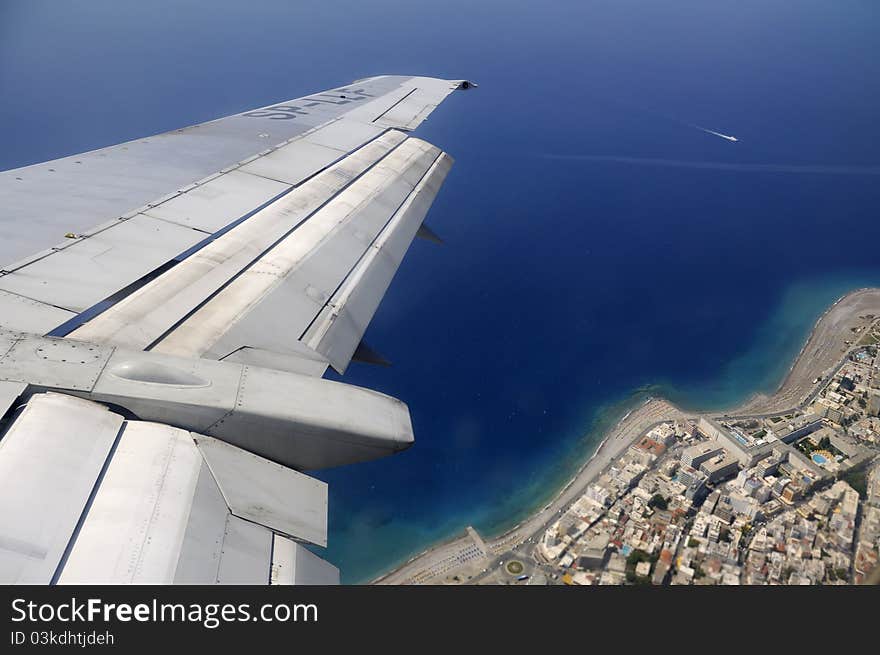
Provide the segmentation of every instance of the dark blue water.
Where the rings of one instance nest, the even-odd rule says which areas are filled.
[[[481,88],[452,96],[418,132],[458,160],[428,219],[447,245],[415,243],[366,337],[370,344],[395,362],[390,370],[353,365],[345,379],[407,400],[417,431],[417,446],[391,459],[322,473],[331,483],[330,559],[341,565],[347,581],[361,581],[470,523],[492,533],[542,502],[595,446],[603,427],[648,393],[662,393],[691,407],[723,407],[778,384],[817,316],[835,297],[856,286],[880,283],[880,200],[878,11],[874,3],[770,0],[637,2],[616,0],[547,3],[485,2],[232,2],[0,2],[0,168],[10,168],[173,128],[386,72],[472,78]],[[602,156],[714,163],[708,168],[612,161]],[[736,144],[699,132],[689,122],[739,137]],[[749,164],[778,164],[773,172]]]

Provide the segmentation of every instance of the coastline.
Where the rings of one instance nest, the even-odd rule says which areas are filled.
[[[603,437],[596,449],[547,504],[504,533],[485,539],[489,554],[504,552],[511,545],[523,541],[552,519],[584,490],[620,454],[654,425],[666,421],[698,416],[702,414],[725,415],[782,413],[792,409],[809,397],[816,387],[813,381],[818,377],[824,377],[837,366],[859,337],[851,330],[867,322],[860,317],[870,314],[880,316],[880,288],[860,288],[846,293],[829,306],[817,320],[783,380],[772,394],[755,394],[736,407],[709,411],[686,411],[661,398],[650,398],[641,405],[627,412]],[[387,572],[373,579],[369,584],[401,584],[433,581],[436,571],[462,551],[473,547],[474,542],[467,531],[428,548]]]

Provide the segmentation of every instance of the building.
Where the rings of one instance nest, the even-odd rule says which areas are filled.
[[[794,483],[789,483],[783,488],[780,496],[782,500],[791,503],[800,498],[802,494],[802,488],[798,485]]]
[[[822,425],[821,421],[822,417],[816,414],[808,413],[794,418],[782,426],[774,427],[773,431],[777,438],[787,444],[792,443],[805,436],[819,429]]]
[[[678,476],[678,481],[686,486],[685,497],[689,500],[695,501],[703,497],[707,478],[705,474],[691,466],[684,465],[679,469]]]
[[[670,566],[668,563],[661,561],[657,561],[651,581],[653,585],[661,585],[665,582]]]
[[[780,496],[785,488],[791,481],[791,479],[786,477],[779,477],[773,482],[771,489],[774,496]]]
[[[749,519],[754,519],[759,512],[760,502],[753,498],[736,493],[732,493],[727,496],[729,505],[736,514],[744,516]]]
[[[666,452],[666,446],[663,442],[656,439],[650,434],[640,439],[637,443],[630,447],[629,452],[630,460],[648,466]]]
[[[707,475],[707,482],[712,483],[726,478],[732,476],[737,473],[739,461],[736,457],[722,450],[722,452],[714,457],[704,462],[700,465],[700,470]]]
[[[664,445],[665,446],[671,446],[676,440],[676,435],[678,430],[675,424],[669,423],[663,423],[648,432],[647,437]]]
[[[713,513],[721,495],[719,491],[715,490],[707,496],[702,506],[701,511],[707,514]]]
[[[675,431],[678,436],[691,438],[696,437],[698,433],[695,422],[688,420],[675,421]]]
[[[851,458],[855,457],[860,454],[862,449],[859,446],[858,442],[844,434],[834,431],[829,435],[829,439],[832,446],[845,456]]]
[[[819,416],[826,418],[835,423],[840,424],[843,417],[843,412],[840,404],[828,398],[822,397],[817,400],[811,410]]]
[[[593,484],[585,491],[584,496],[594,501],[602,506],[610,506],[613,500],[610,490],[605,487],[598,484]]]
[[[755,470],[758,477],[763,478],[776,473],[780,464],[787,461],[787,453],[774,449],[768,457],[758,462],[755,467]]]
[[[778,441],[775,437],[765,433],[760,436],[750,435],[737,428],[725,426],[712,419],[701,417],[699,421],[699,429],[707,437],[715,440],[722,447],[726,449],[734,455],[744,467],[749,467],[768,456]]]
[[[600,568],[604,565],[610,536],[607,532],[599,532],[585,537],[578,543],[581,547],[580,555],[578,559],[578,567],[585,569],[591,569]]]
[[[870,415],[876,416],[880,416],[880,390],[876,389],[870,389],[868,392],[867,410]]]
[[[681,460],[683,465],[697,468],[704,462],[720,454],[724,453],[724,449],[715,441],[699,443],[684,449],[682,453]]]
[[[771,497],[771,491],[769,486],[762,481],[757,485],[748,489],[747,490],[749,495],[754,498],[759,503],[764,503]]]
[[[721,496],[713,511],[713,515],[719,518],[726,523],[730,524],[733,520],[736,513],[730,501],[729,496]]]
[[[690,486],[694,481],[705,478],[705,475],[691,466],[684,465],[680,467],[678,474],[678,481],[686,486]]]

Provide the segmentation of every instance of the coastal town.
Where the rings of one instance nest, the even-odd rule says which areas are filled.
[[[534,520],[493,541],[484,541],[472,527],[464,537],[434,552],[430,562],[399,582],[440,584],[567,585],[795,585],[860,584],[877,578],[880,538],[880,314],[854,315],[836,342],[824,337],[825,350],[834,354],[834,364],[800,385],[801,399],[795,408],[779,410],[773,400],[745,406],[758,411],[717,415],[687,415],[666,404],[628,432],[630,438],[579,486],[570,484],[561,502],[545,507],[539,523]],[[799,359],[809,356],[821,335],[815,332]]]
[[[863,581],[876,564],[880,532],[880,467],[867,465],[877,456],[878,419],[866,413],[871,389],[854,384],[847,402],[832,401],[851,410],[851,430],[825,416],[810,411],[772,418],[719,421],[706,419],[658,424],[633,446],[553,524],[545,530],[532,552],[536,561],[550,566],[550,580],[570,584],[833,584]],[[823,412],[833,388],[853,380],[849,370],[841,373],[811,408]]]

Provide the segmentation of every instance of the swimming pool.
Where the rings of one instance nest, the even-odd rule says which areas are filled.
[[[811,457],[815,463],[819,464],[820,465],[824,464],[828,461],[826,457],[820,454],[814,453]]]

